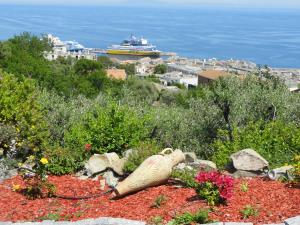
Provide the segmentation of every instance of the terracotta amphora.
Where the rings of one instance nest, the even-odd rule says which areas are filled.
[[[154,155],[148,158],[130,175],[123,181],[119,183],[116,187],[114,192],[113,197],[118,197],[134,192],[142,190],[148,187],[155,186],[159,185],[167,181],[170,176],[172,172],[173,167],[179,163],[185,160],[185,156],[181,150],[177,149],[174,151],[170,148],[166,148],[161,152],[157,155]],[[167,154],[168,151],[171,154]]]

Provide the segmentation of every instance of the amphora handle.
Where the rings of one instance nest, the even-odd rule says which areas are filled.
[[[173,153],[173,149],[171,148],[166,148],[159,153],[159,154],[164,156],[169,154],[166,154],[166,152],[170,151],[168,152]]]

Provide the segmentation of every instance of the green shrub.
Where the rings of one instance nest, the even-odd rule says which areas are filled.
[[[39,92],[35,86],[33,80],[25,78],[19,80],[12,75],[0,71],[0,123],[3,126],[9,127],[10,133],[14,135],[8,139],[0,141],[0,148],[8,149],[5,146],[12,144],[7,142],[15,138],[17,150],[21,153],[27,154],[28,150],[38,152],[36,151],[42,150],[47,146],[47,142],[49,135],[47,128],[47,123],[43,117],[44,113],[37,100]]]
[[[167,72],[167,66],[164,64],[158,64],[160,65],[156,65],[154,69],[154,73],[157,74],[163,74]]]
[[[111,103],[106,107],[96,106],[83,115],[78,123],[71,127],[69,132],[66,135],[66,142],[68,147],[72,149],[81,149],[84,145],[88,143],[92,145],[92,153],[99,153],[114,152],[121,154],[126,149],[130,147],[135,146],[148,135],[148,131],[145,125],[147,118],[142,114],[140,115],[128,107],[118,105]]]
[[[154,200],[151,206],[151,208],[159,208],[164,204],[166,203],[167,199],[168,198],[164,195],[162,194],[158,196],[154,199]]]
[[[84,164],[84,160],[86,159],[88,154],[86,152],[85,153],[83,148],[79,150],[75,151],[70,150],[70,149],[58,147],[55,148],[53,147],[44,153],[49,160],[49,164],[47,166],[47,172],[48,170],[51,174],[60,175],[69,174],[77,171],[83,168]]]
[[[187,212],[181,215],[177,216],[171,221],[167,224],[174,225],[190,225],[195,223],[204,224],[209,223],[212,221],[208,219],[209,213],[207,210],[200,210],[194,214]]]
[[[172,171],[172,173],[171,177],[179,180],[183,183],[185,187],[192,188],[196,188],[200,185],[196,182],[195,178],[197,171],[193,169],[176,170],[176,169]]]
[[[148,142],[142,142],[133,150],[132,154],[130,154],[124,166],[124,172],[128,173],[132,173],[143,161],[149,157],[158,153],[160,149],[154,143]]]
[[[252,148],[260,154],[270,163],[270,167],[274,167],[281,166],[287,162],[291,161],[294,156],[300,150],[300,129],[293,124],[279,121],[273,121],[268,123],[258,122],[250,122],[245,128],[239,129],[235,127],[233,131],[233,141],[229,141],[227,131],[220,130],[218,139],[212,145],[215,153],[212,159],[219,166],[224,166],[228,163],[229,157],[231,154],[246,148]]]
[[[240,212],[242,215],[244,220],[245,219],[246,219],[253,216],[257,216],[259,213],[258,209],[257,209],[250,205],[246,205]]]
[[[155,216],[151,218],[149,224],[152,225],[163,225],[163,221],[164,221],[163,217],[159,216]]]

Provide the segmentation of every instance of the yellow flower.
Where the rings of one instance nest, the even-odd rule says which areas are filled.
[[[13,191],[17,191],[20,190],[21,186],[18,184],[15,185],[14,183],[12,189]]]
[[[33,125],[30,127],[33,129],[35,129],[35,126]]]
[[[47,158],[41,158],[40,162],[43,164],[44,164],[44,165],[49,163]]]
[[[24,165],[22,163],[18,163],[18,166],[21,167]]]
[[[6,144],[4,144],[4,147],[7,148],[9,146]]]

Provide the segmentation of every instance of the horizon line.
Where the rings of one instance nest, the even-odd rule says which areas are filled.
[[[6,2],[8,3],[1,3],[0,1],[0,5],[5,6],[56,6],[65,7],[65,6],[72,7],[76,7],[80,6],[82,7],[99,6],[103,6],[126,7],[153,7],[176,8],[178,7],[183,8],[181,7],[188,8],[214,8],[219,9],[223,8],[240,9],[261,9],[265,10],[269,9],[271,10],[275,9],[288,10],[295,10],[300,9],[300,5],[298,6],[294,6],[290,5],[286,6],[277,5],[269,6],[256,5],[242,4],[211,4],[207,3],[203,4],[182,4],[180,3],[171,5],[169,4],[163,3],[157,4],[159,3],[147,3],[135,4],[129,3],[131,4],[117,3],[85,3],[87,4],[79,3],[75,3],[71,5],[66,3],[53,3],[49,2],[45,3],[12,3]]]

